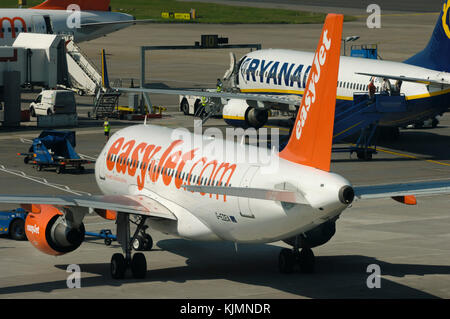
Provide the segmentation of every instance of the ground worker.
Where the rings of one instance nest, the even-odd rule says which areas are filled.
[[[376,87],[375,87],[373,78],[372,78],[368,86],[369,96],[370,101],[373,101],[375,95],[376,89]]]
[[[392,89],[390,81],[386,78],[383,78],[382,88],[382,92],[387,93],[385,94],[391,95]]]
[[[109,122],[107,117],[106,119],[105,117],[104,126],[104,134],[106,138],[106,142],[107,141],[109,140],[110,132],[111,127]]]
[[[216,85],[217,92],[221,92],[222,90],[223,83],[222,82],[218,77]]]
[[[396,81],[395,86],[395,93],[396,95],[400,95],[402,83],[402,79],[401,81],[400,79]]]
[[[203,108],[205,108],[207,103],[207,98],[206,97],[202,97],[201,100],[202,109]]]

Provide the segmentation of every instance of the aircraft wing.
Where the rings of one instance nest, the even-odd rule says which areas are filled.
[[[286,202],[300,204],[309,204],[305,197],[300,193],[291,191],[271,189],[252,188],[242,187],[228,187],[212,186],[190,185],[183,185],[182,187],[186,188],[189,191],[204,193],[232,196],[250,198],[268,200]]]
[[[143,196],[107,195],[96,195],[90,196],[86,195],[76,196],[68,196],[64,195],[58,196],[40,196],[18,195],[0,195],[0,203],[19,204],[45,204],[64,207],[84,208],[87,209],[109,210],[118,212],[135,214],[168,219],[177,220],[174,214],[167,208],[156,200]]]
[[[82,28],[92,27],[103,26],[111,25],[124,24],[128,24],[147,23],[151,23],[157,21],[153,19],[143,19],[141,20],[135,20],[119,21],[103,22],[83,23],[79,26]]]
[[[441,180],[439,181],[421,182],[397,184],[378,185],[366,186],[354,186],[355,197],[359,199],[371,199],[384,198],[415,195],[415,196],[419,196],[443,194],[450,194],[450,180]]]
[[[408,77],[400,75],[399,76],[393,75],[381,74],[371,73],[355,72],[355,74],[370,76],[370,77],[385,78],[394,80],[398,80],[417,83],[425,84],[430,85],[432,84],[437,85],[450,85],[450,81],[447,80],[443,78],[442,79],[438,79],[420,78]]]
[[[293,95],[291,97],[287,96],[268,95],[256,94],[250,94],[227,92],[214,92],[190,90],[168,89],[159,89],[137,88],[112,88],[116,90],[123,92],[145,93],[156,94],[179,95],[186,95],[201,96],[214,99],[238,99],[245,100],[251,106],[257,108],[270,108],[272,104],[300,105],[301,97]]]

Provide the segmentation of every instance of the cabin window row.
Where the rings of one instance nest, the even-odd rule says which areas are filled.
[[[189,175],[189,173],[168,168],[165,168],[159,165],[154,165],[152,170],[152,165],[145,166],[148,164],[137,160],[133,160],[112,154],[107,155],[107,160],[117,163],[121,165],[126,165],[127,167],[139,169],[147,169],[150,173],[151,169],[153,173],[179,178],[186,182],[189,182],[194,184],[212,186],[226,186],[231,187],[232,184],[226,185],[221,181],[214,181],[205,177],[200,178],[200,176],[196,175]]]
[[[344,81],[338,81],[338,87],[346,89],[361,91],[368,91],[368,85],[363,84]],[[380,87],[376,86],[376,92],[379,92],[379,88]]]
[[[19,28],[15,27],[14,29],[16,33],[21,32],[26,32],[26,29],[22,27],[23,28]],[[6,29],[5,28],[1,28],[1,29],[2,34],[3,32],[4,34],[7,29],[7,32],[11,33],[12,32],[12,28],[10,27]],[[32,30],[32,28],[30,27],[28,27],[28,32],[31,32]]]

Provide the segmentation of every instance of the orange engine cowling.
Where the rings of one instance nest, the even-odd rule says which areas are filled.
[[[79,247],[84,240],[85,234],[85,228],[82,222],[76,229],[64,218],[64,214],[56,207],[49,205],[34,205],[22,205],[23,208],[29,212],[25,222],[25,230],[28,240],[39,250],[47,254],[56,256],[65,254],[73,251]]]

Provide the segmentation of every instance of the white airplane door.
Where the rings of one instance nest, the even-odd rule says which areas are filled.
[[[32,18],[32,27],[33,33],[42,33],[46,34],[47,33],[46,30],[45,20],[44,20],[43,16],[37,15],[33,15]]]
[[[241,216],[251,218],[255,218],[250,208],[250,198],[242,197],[238,197],[238,201],[240,213]],[[249,187],[251,182],[251,181],[257,172],[259,168],[258,166],[250,166],[240,183],[239,187]]]

